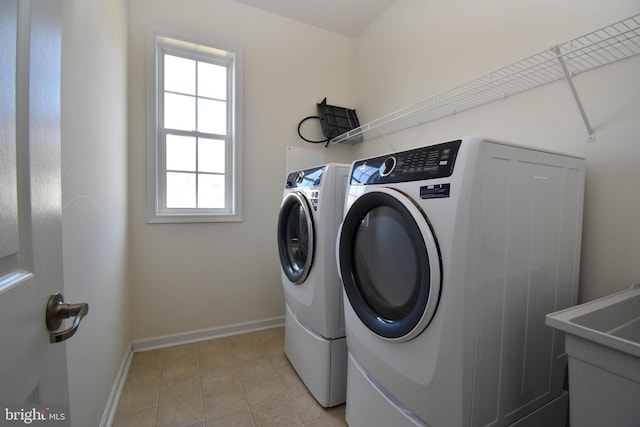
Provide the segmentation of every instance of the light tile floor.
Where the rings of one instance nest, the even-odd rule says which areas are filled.
[[[114,421],[113,427],[211,427],[306,426],[323,427],[346,426],[344,405],[329,409],[324,408],[316,402],[297,375],[284,354],[284,327],[270,329],[195,343],[135,353],[121,395]]]

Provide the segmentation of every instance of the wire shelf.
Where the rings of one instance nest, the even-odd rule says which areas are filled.
[[[388,114],[332,139],[328,145],[344,142],[349,143],[362,134],[367,139],[380,135],[369,132],[377,128],[384,135],[392,134],[408,128],[422,125],[432,121],[499,100],[562,79],[567,79],[591,137],[593,133],[572,82],[572,76],[640,54],[640,14],[638,14],[556,46],[496,70],[469,82]]]

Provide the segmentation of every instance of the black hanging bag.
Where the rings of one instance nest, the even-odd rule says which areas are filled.
[[[327,104],[325,96],[322,102],[317,104],[317,108],[318,116],[311,116],[307,117],[300,122],[298,126],[298,134],[304,140],[313,143],[321,143],[328,142],[332,139],[341,135],[360,126],[358,118],[354,109],[331,105]],[[322,131],[326,139],[314,141],[303,137],[300,131],[301,125],[307,120],[313,118],[319,119],[321,123]],[[361,142],[362,138],[361,134],[349,138],[348,142],[353,143]]]

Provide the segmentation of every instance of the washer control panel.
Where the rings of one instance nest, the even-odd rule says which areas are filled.
[[[453,173],[455,162],[462,140],[448,142],[415,149],[355,162],[351,172],[350,184],[377,184],[423,180],[450,177]]]

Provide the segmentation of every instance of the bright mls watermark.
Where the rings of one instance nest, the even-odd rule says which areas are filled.
[[[34,425],[35,426],[66,426],[70,425],[68,405],[9,405],[3,407],[0,416],[0,426]]]

